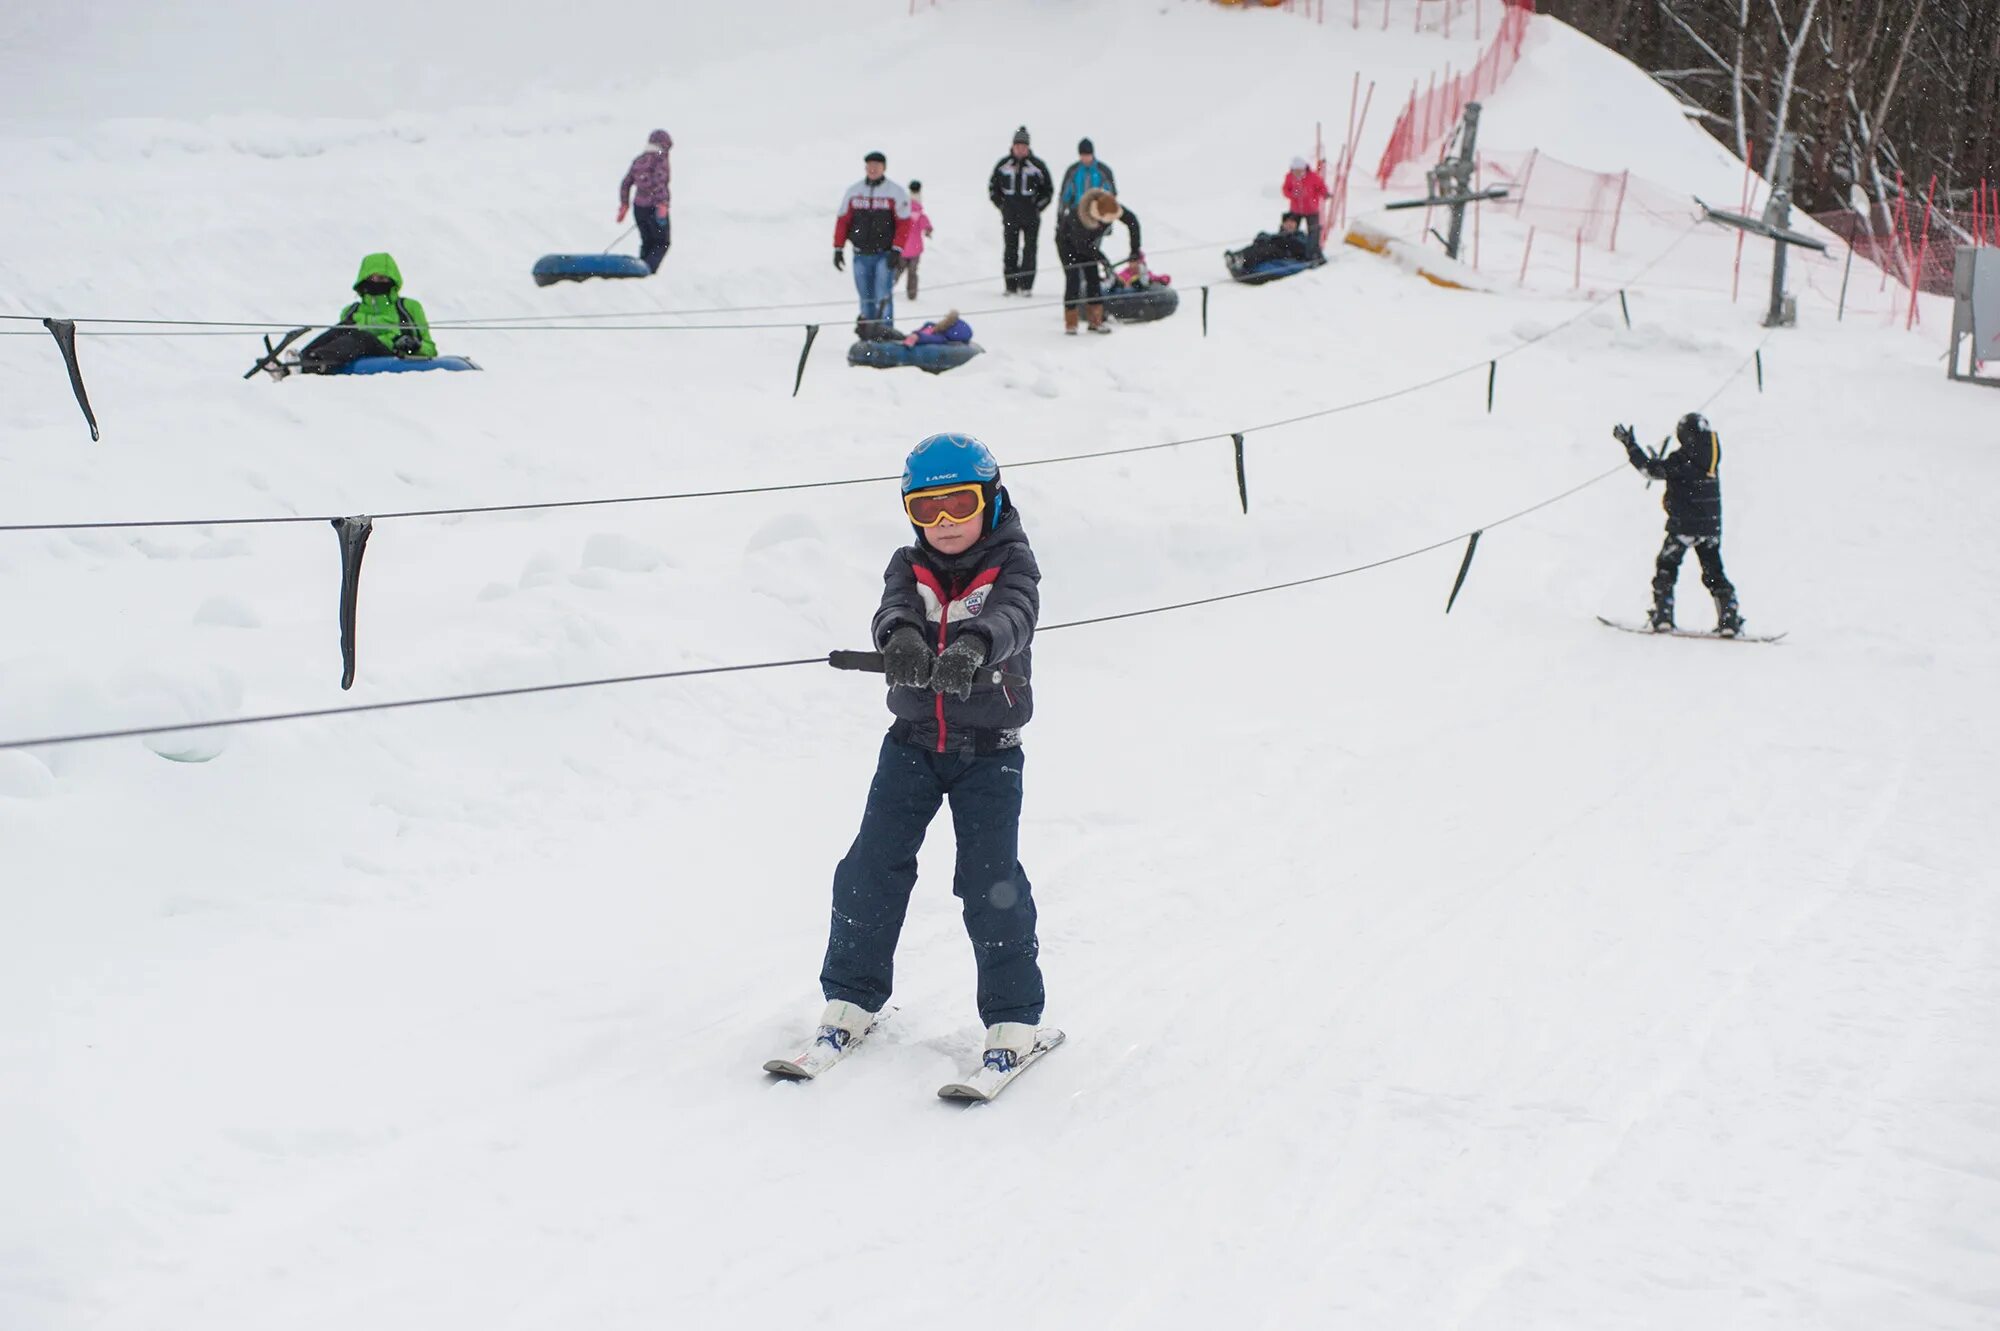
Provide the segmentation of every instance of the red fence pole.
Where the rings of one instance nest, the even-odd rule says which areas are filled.
[[[1575,248],[1575,273],[1573,289],[1581,290],[1581,266],[1583,247],[1583,231],[1580,226],[1576,233]]]
[[[1519,284],[1524,286],[1529,267],[1529,263],[1535,236],[1535,227],[1530,225],[1525,243]]]
[[[1610,236],[1609,248],[1615,254],[1619,228],[1622,217],[1622,208],[1629,186],[1630,173],[1628,168],[1622,175]]]
[[[1932,175],[1928,188],[1922,228],[1922,242],[1913,274],[1911,301],[1906,326],[1906,332],[1913,327],[1918,315],[1918,299],[1923,287],[1924,265],[1927,258],[1929,229],[1936,185],[1936,176]]]

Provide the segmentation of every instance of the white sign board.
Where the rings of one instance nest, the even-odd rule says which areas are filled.
[[[2000,249],[1982,247],[1973,251],[1972,313],[1975,354],[1980,361],[2000,362]]]

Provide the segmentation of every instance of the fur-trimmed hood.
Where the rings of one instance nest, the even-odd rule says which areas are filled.
[[[1083,195],[1076,210],[1080,219],[1093,228],[1106,226],[1118,220],[1122,214],[1122,209],[1115,196],[1108,191],[1100,188],[1092,188]]]

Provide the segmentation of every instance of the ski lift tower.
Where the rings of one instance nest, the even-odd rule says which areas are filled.
[[[1774,256],[1771,298],[1764,326],[1769,328],[1792,327],[1797,323],[1796,300],[1785,292],[1788,249],[1793,246],[1824,253],[1829,248],[1824,242],[1791,229],[1790,220],[1793,166],[1798,140],[1796,135],[1786,134],[1780,138],[1776,160],[1777,170],[1772,193],[1760,219],[1713,208],[1696,198],[1707,220],[1774,241]]]
[[[1497,186],[1475,192],[1472,187],[1476,164],[1476,142],[1482,106],[1473,101],[1465,106],[1463,123],[1457,132],[1458,154],[1444,157],[1426,173],[1429,198],[1399,201],[1385,205],[1386,210],[1402,210],[1423,207],[1448,207],[1451,211],[1448,237],[1438,236],[1450,259],[1458,260],[1463,237],[1465,211],[1468,206],[1507,197],[1507,189]]]

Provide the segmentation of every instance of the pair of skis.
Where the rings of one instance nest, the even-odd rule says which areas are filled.
[[[1011,1060],[1011,1066],[1003,1068],[985,1062],[962,1080],[945,1083],[937,1092],[940,1099],[965,1102],[990,1102],[1029,1067],[1064,1042],[1065,1032],[1051,1026],[1037,1029],[1035,1045],[1027,1052]],[[780,1079],[810,1082],[847,1057],[881,1026],[893,1009],[883,1009],[865,1031],[855,1033],[842,1042],[817,1036],[806,1048],[792,1058],[775,1058],[764,1063],[764,1071]]]

